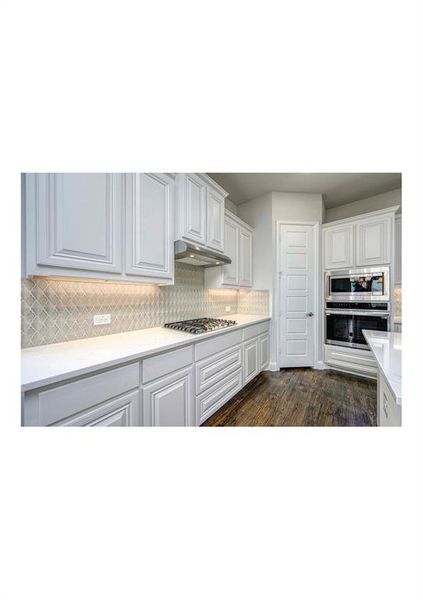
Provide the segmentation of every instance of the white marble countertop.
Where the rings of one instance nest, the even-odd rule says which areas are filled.
[[[376,359],[379,368],[383,373],[399,405],[402,403],[402,333],[363,330],[364,336],[368,344]]]
[[[237,325],[202,334],[192,334],[159,327],[103,336],[28,348],[21,351],[21,380],[22,392],[58,382],[94,371],[151,355],[228,332],[247,325],[270,320],[270,316],[264,316],[240,314],[219,316],[223,319],[235,320]]]

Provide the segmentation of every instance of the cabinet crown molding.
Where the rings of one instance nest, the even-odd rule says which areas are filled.
[[[354,216],[341,219],[335,221],[331,221],[327,223],[323,223],[322,229],[324,229],[338,225],[349,223],[352,223],[374,217],[379,217],[383,215],[394,214],[401,208],[399,204],[394,206],[366,213],[364,213]]]
[[[252,232],[254,231],[254,228],[252,227],[229,210],[225,208],[225,218],[231,219],[233,221],[244,228]]]

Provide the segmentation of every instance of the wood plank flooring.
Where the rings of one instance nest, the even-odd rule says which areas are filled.
[[[310,368],[292,368],[274,372],[263,372],[206,421],[202,426],[376,426],[376,415],[377,405],[376,382],[328,370],[314,370]]]

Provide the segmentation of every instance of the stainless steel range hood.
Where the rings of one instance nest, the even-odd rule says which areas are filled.
[[[232,262],[229,257],[213,250],[202,248],[194,244],[179,240],[175,242],[175,260],[179,262],[190,264],[195,266],[208,267],[212,267],[225,264],[229,264]]]

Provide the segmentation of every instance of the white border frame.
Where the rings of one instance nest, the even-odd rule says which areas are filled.
[[[319,276],[321,272],[321,223],[318,221],[298,221],[276,220],[275,245],[275,261],[276,269],[274,275],[274,297],[275,299],[273,309],[274,334],[275,342],[274,346],[276,353],[275,360],[272,365],[276,371],[282,368],[280,364],[280,278],[281,274],[280,265],[280,227],[283,225],[299,225],[312,226],[314,233],[314,275],[313,279],[314,285],[314,296],[313,311],[315,316],[314,327],[314,346],[313,369],[324,369],[323,356],[322,332],[323,322],[319,332],[319,322],[321,322],[322,297],[323,289]]]

